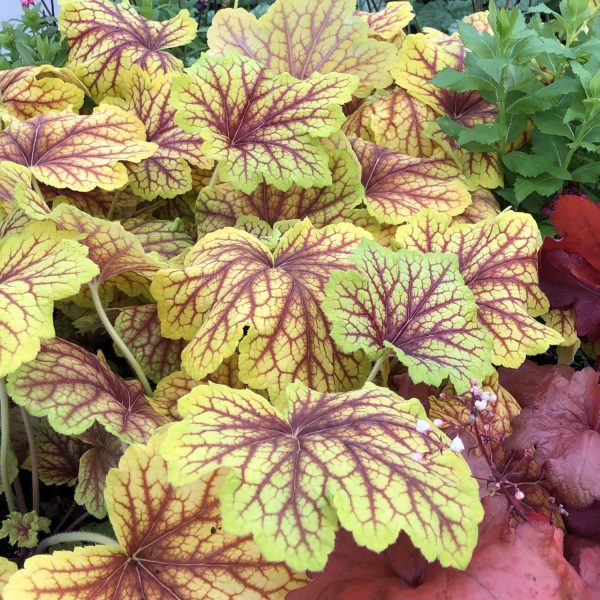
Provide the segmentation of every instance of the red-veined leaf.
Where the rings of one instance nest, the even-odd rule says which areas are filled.
[[[13,400],[36,416],[47,416],[50,423],[55,430],[66,435],[79,435],[97,422],[125,442],[146,441],[158,426],[164,423],[163,417],[153,410],[144,395],[139,382],[123,380],[112,372],[104,361],[79,346],[58,338],[42,343],[42,348],[36,359],[23,366],[9,377],[8,388]]]
[[[67,39],[69,46],[69,64],[90,90],[96,101],[107,95],[116,95],[124,75],[134,65],[138,65],[151,76],[181,70],[182,62],[164,49],[182,46],[193,40],[196,34],[197,24],[187,10],[182,10],[174,17],[163,22],[150,21],[143,18],[129,3],[116,4],[108,0],[68,0],[62,3],[58,24],[60,31]]]
[[[48,600],[59,597],[63,600],[105,600],[143,598],[156,600],[165,598],[227,600],[242,598],[257,600],[284,600],[286,592],[303,585],[305,576],[292,573],[285,565],[265,562],[250,537],[237,537],[224,533],[221,528],[217,494],[223,476],[219,473],[212,473],[191,485],[175,488],[167,483],[167,467],[156,451],[161,438],[153,438],[147,447],[136,444],[128,448],[117,469],[111,469],[107,478],[105,494],[109,517],[118,541],[115,545],[98,545],[34,556],[25,562],[25,568],[12,577],[4,592],[4,600]]]
[[[241,535],[252,533],[267,560],[284,560],[294,569],[322,570],[333,547],[338,519],[359,543],[379,552],[395,540],[400,530],[405,530],[430,561],[437,557],[443,564],[463,568],[467,565],[476,542],[476,528],[483,515],[475,483],[463,458],[449,449],[448,439],[436,430],[424,435],[417,431],[417,420],[426,418],[422,405],[416,399],[406,401],[387,389],[368,384],[358,391],[323,395],[294,382],[279,401],[281,412],[265,399],[250,390],[236,390],[217,384],[196,387],[178,403],[184,421],[170,425],[161,453],[169,463],[169,478],[177,485],[190,483],[221,465],[232,468],[221,489],[221,512],[225,529]]]

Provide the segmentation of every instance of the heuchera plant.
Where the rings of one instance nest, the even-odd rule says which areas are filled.
[[[416,33],[409,2],[391,1],[378,12],[351,0],[276,0],[261,17],[238,6],[217,11],[207,34],[208,51],[190,60],[198,25],[186,8],[167,20],[153,21],[125,0],[63,0],[58,23],[69,53],[66,66],[20,66],[0,72],[0,591],[6,600],[148,598],[398,600],[443,597],[471,600],[540,596],[552,600],[593,599],[599,592],[597,529],[586,529],[600,503],[600,214],[595,186],[597,126],[596,12],[593,3],[564,0],[559,13],[539,5],[535,17],[506,9],[468,15],[455,35],[427,28]],[[503,205],[564,189],[547,210],[557,237],[543,240],[535,217]]]

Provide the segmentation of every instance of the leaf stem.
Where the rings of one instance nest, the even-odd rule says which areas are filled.
[[[39,186],[39,184],[35,177],[32,177],[32,185],[35,192],[43,199],[44,199],[44,197]]]
[[[127,346],[112,325],[102,305],[98,291],[98,280],[94,279],[88,284],[94,304],[99,317],[104,327],[115,344],[127,361],[141,383],[146,394],[152,396],[152,389],[145,374],[137,361]]]
[[[8,456],[10,445],[10,430],[9,403],[5,380],[2,376],[0,379],[0,426],[1,430],[0,435],[0,475],[7,505],[9,512],[16,512],[16,507],[13,493],[9,479],[8,470]]]
[[[39,513],[40,502],[38,468],[37,451],[33,429],[27,412],[21,407],[20,409],[23,422],[29,447],[31,469],[32,487],[32,509],[37,513]]]
[[[116,205],[124,189],[120,189],[113,195],[109,209],[107,213],[107,220],[112,220],[113,218]]]
[[[365,381],[365,385],[367,383],[373,382],[376,377],[381,369],[385,360],[386,360],[391,352],[388,351],[382,355],[375,363],[370,373]]]
[[[218,171],[219,163],[218,161],[215,165],[211,178],[209,182],[208,187],[212,187],[219,183],[219,178]]]
[[[120,546],[117,540],[104,535],[92,532],[78,531],[76,532],[60,533],[49,536],[42,540],[36,549],[36,554],[41,552],[50,546],[65,543],[71,543],[86,542],[103,545],[114,546]]]

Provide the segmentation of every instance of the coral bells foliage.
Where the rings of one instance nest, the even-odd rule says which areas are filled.
[[[199,57],[172,51],[195,40],[197,25],[186,9],[151,22],[126,0],[63,0],[58,23],[69,49],[66,66],[28,65],[0,73],[0,590],[6,600],[164,599],[339,600],[542,597],[552,600],[597,598],[599,547],[593,523],[600,500],[600,362],[600,206],[583,195],[561,195],[548,210],[556,235],[543,241],[536,220],[528,213],[502,209],[503,147],[475,142],[480,132],[490,134],[507,112],[457,78],[470,76],[473,53],[521,22],[511,10],[470,15],[453,36],[433,30],[409,34],[413,11],[409,2],[395,1],[374,13],[350,0],[275,0],[260,17],[239,7],[217,10],[207,34],[208,50]],[[593,54],[570,49],[599,28],[586,1],[564,0],[564,16],[545,10],[551,38],[534,53],[566,61]],[[573,101],[574,118],[589,120],[577,147],[589,143],[586,182],[593,177],[594,111],[579,114]],[[448,67],[453,69],[452,91],[430,81]],[[597,101],[594,79],[582,72],[588,106]],[[510,140],[527,157],[527,133]]]

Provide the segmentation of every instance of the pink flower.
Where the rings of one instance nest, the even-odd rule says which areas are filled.
[[[23,8],[26,8],[31,7],[35,5],[35,0],[21,0],[21,4]]]

